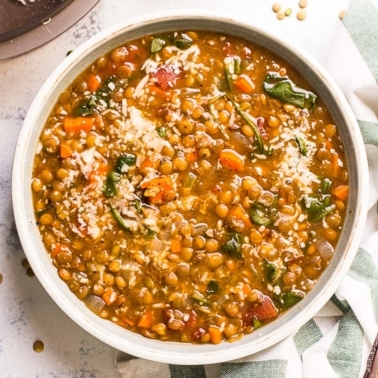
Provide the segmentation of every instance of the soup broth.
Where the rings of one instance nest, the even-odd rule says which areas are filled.
[[[337,128],[323,102],[295,69],[262,47],[232,36],[199,31],[182,31],[162,35],[148,36],[125,44],[102,56],[76,78],[60,95],[42,132],[34,163],[32,187],[37,224],[44,244],[60,277],[74,294],[99,316],[131,331],[153,339],[195,343],[218,343],[223,340],[234,341],[273,320],[305,297],[329,263],[340,234],[345,215],[348,195],[348,174],[341,140]]]

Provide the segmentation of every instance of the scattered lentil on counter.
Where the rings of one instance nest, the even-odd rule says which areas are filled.
[[[33,343],[33,350],[38,353],[39,353],[43,352],[44,348],[44,343],[42,341],[38,340]]]
[[[307,14],[305,10],[303,9],[299,9],[297,12],[297,19],[300,21],[306,20],[305,19],[307,16]]]

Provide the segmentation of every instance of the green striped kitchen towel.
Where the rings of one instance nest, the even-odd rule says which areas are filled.
[[[297,333],[275,345],[254,355],[235,361],[207,366],[188,366],[168,365],[139,359],[123,360],[120,353],[117,362],[117,368],[123,378],[170,378],[271,378],[351,378],[364,377],[368,357],[378,331],[378,219],[376,208],[378,193],[378,24],[378,0],[352,0],[333,49],[329,56],[325,66],[344,92],[356,116],[364,138],[368,156],[370,177],[369,212],[364,237],[352,267],[333,297],[316,316],[299,329]]]

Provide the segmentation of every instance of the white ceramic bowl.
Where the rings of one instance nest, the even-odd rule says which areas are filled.
[[[361,135],[353,114],[341,92],[325,71],[303,52],[266,32],[244,23],[212,12],[180,10],[173,13],[156,14],[131,20],[102,32],[78,48],[62,62],[45,82],[32,104],[25,120],[18,140],[13,167],[13,202],[16,224],[22,245],[33,270],[46,290],[61,309],[78,324],[95,337],[120,350],[136,356],[156,361],[177,364],[206,364],[227,361],[255,353],[276,343],[297,330],[302,325],[315,315],[334,293],[352,263],[361,237],[367,211],[367,200],[368,178],[367,161]],[[347,162],[350,174],[350,190],[349,209],[341,236],[333,258],[328,268],[321,276],[315,288],[300,302],[278,319],[236,342],[232,343],[224,342],[217,345],[196,345],[152,340],[133,333],[95,315],[71,292],[65,282],[60,279],[41,240],[34,215],[31,187],[33,161],[39,137],[46,120],[57,99],[60,92],[67,87],[72,80],[101,55],[126,42],[151,33],[159,33],[178,29],[207,30],[233,34],[264,46],[283,58],[303,75],[313,87],[315,91],[326,103],[338,127],[346,150]]]

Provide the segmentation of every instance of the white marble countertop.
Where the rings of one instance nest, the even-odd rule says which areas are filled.
[[[12,377],[96,377],[120,377],[114,366],[115,349],[94,338],[69,319],[51,299],[35,277],[28,276],[21,262],[25,257],[19,242],[14,222],[11,198],[11,172],[13,155],[19,131],[33,98],[46,78],[65,56],[68,51],[75,48],[99,31],[122,20],[150,12],[168,9],[195,8],[216,10],[271,30],[280,36],[305,49],[323,65],[327,66],[327,58],[337,32],[341,25],[339,17],[340,11],[347,8],[348,0],[310,0],[307,9],[307,18],[303,21],[298,21],[295,15],[298,8],[298,0],[185,0],[141,0],[135,1],[101,0],[93,10],[79,22],[59,37],[38,49],[18,57],[0,62],[0,214],[0,272],[3,278],[0,288],[0,376],[5,378]],[[281,21],[276,18],[276,14],[271,9],[274,2],[280,2],[283,8],[292,8],[293,14]],[[33,343],[37,340],[42,340],[45,346],[43,353],[34,352]]]

